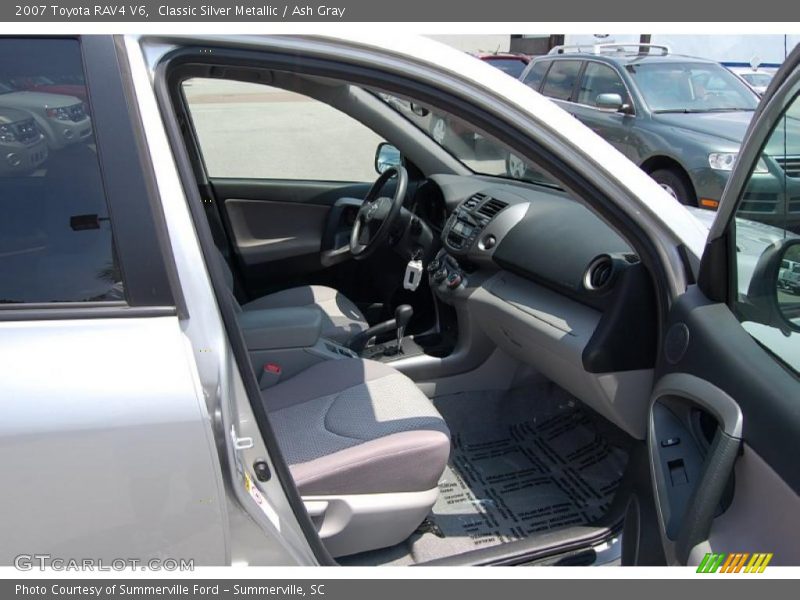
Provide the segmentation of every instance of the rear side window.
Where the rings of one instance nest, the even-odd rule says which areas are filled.
[[[491,65],[512,77],[519,78],[527,65],[527,63],[521,59],[517,58],[496,58],[492,59],[487,59],[486,62]]]
[[[525,75],[523,82],[534,90],[539,91],[543,79],[552,61],[541,61],[533,64],[529,71]]]
[[[0,304],[111,301],[124,299],[122,281],[115,255],[110,219],[94,139],[94,133],[84,76],[79,41],[70,39],[26,39],[4,38],[0,40],[0,204]]]
[[[548,73],[542,91],[543,94],[554,99],[566,100],[570,100],[580,69],[581,64],[580,61],[555,61]]]
[[[597,97],[602,94],[618,94],[624,103],[629,103],[625,86],[617,73],[610,66],[595,62],[588,62],[583,76],[577,102],[590,106],[597,106]]]

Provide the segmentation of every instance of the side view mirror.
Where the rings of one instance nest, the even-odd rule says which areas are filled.
[[[430,114],[430,111],[426,108],[412,101],[410,104],[411,111],[416,115],[420,117],[425,117]]]
[[[601,109],[623,112],[629,112],[630,106],[624,103],[621,95],[616,93],[604,93],[598,95],[595,100],[596,106]]]
[[[789,328],[796,331],[800,331],[800,239],[793,239],[784,244],[780,256],[775,287],[776,302],[780,314]]]
[[[400,151],[394,146],[386,142],[383,142],[378,145],[375,156],[375,169],[378,174],[382,174],[388,169],[402,164],[402,157]]]
[[[750,319],[779,329],[787,334],[791,331],[800,331],[800,238],[790,238],[778,241],[767,247],[759,258],[753,273],[747,293],[747,303],[750,307]]]

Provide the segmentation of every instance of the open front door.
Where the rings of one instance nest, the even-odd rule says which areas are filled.
[[[702,260],[697,285],[690,287],[672,306],[657,367],[657,381],[651,402],[648,438],[650,469],[663,548],[668,563],[698,565],[702,571],[751,572],[769,564],[800,565],[800,464],[796,451],[800,436],[800,208],[800,46],[787,59],[756,112],[730,178]],[[737,212],[755,213],[764,214],[760,222],[738,218]]]

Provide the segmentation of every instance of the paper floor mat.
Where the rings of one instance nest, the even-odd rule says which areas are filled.
[[[546,418],[505,425],[490,432],[454,433],[450,463],[439,484],[440,496],[433,510],[432,519],[446,537],[466,537],[477,547],[514,541],[550,529],[590,523],[605,513],[621,478],[627,459],[626,452],[611,445],[599,435],[590,415],[575,405]]]

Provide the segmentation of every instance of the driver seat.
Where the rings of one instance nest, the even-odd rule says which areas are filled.
[[[316,307],[322,315],[322,337],[344,345],[355,335],[364,331],[369,327],[365,317],[353,302],[333,288],[316,285],[310,285],[291,288],[270,294],[240,305],[237,300],[234,304],[244,311],[297,307]],[[226,283],[233,297],[234,279],[233,274],[223,255],[218,251],[219,259],[225,273]]]

